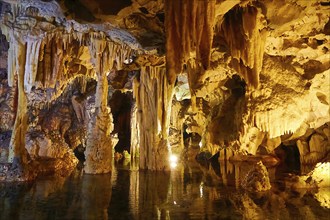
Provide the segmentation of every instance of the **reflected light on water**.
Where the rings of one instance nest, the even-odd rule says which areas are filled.
[[[168,159],[172,162],[179,164],[174,172],[159,172],[138,170],[134,164],[120,163],[115,163],[112,172],[108,174],[92,175],[83,174],[81,170],[77,169],[68,178],[60,177],[38,179],[34,183],[14,184],[0,184],[0,219],[52,219],[56,220],[73,219],[143,220],[164,219],[178,220],[185,219],[231,219],[235,220],[248,219],[279,219],[283,220],[306,219],[329,220],[330,213],[329,202],[330,188],[323,188],[316,190],[307,190],[301,189],[293,192],[284,186],[285,182],[276,178],[277,173],[274,171],[272,187],[269,191],[256,194],[247,192],[236,188],[236,178],[242,179],[250,169],[248,165],[243,163],[234,164],[228,169],[229,163],[213,165],[207,167],[194,163],[186,164],[177,156],[172,154]]]
[[[170,166],[172,169],[176,168],[177,166],[178,161],[178,157],[175,155],[171,154],[169,158]]]
[[[204,183],[202,181],[199,187],[200,191],[200,198],[204,197],[203,196],[203,187]]]

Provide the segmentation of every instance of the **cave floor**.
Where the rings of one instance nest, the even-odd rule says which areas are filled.
[[[171,172],[158,172],[138,170],[136,163],[128,161],[114,162],[112,174],[90,175],[83,174],[80,165],[67,177],[51,177],[39,178],[33,183],[16,184],[8,183],[0,185],[0,219],[139,219],[285,219],[329,219],[330,213],[329,203],[324,205],[324,201],[329,201],[330,189],[326,188],[321,190],[308,190],[302,189],[294,191],[286,189],[283,179],[284,173],[276,168],[268,168],[272,185],[272,189],[266,192],[258,193],[250,193],[239,188],[240,180],[249,168],[246,164],[208,164],[202,165],[193,161],[186,164],[181,164]]]

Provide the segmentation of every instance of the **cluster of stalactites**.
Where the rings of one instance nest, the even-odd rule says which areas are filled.
[[[92,63],[97,72],[101,73],[110,72],[113,68],[118,70],[123,69],[124,62],[132,56],[132,49],[127,46],[123,44],[120,45],[108,40],[105,35],[97,32],[91,32],[89,35],[90,44],[89,42],[89,50],[91,55]]]
[[[73,77],[65,66],[65,58],[68,54],[68,50],[69,44],[73,42],[72,38],[69,34],[51,33],[42,38],[32,36],[28,36],[20,39],[25,45],[26,49],[25,72],[24,77],[24,88],[25,92],[30,93],[33,86],[40,88],[54,88],[65,82],[69,81]],[[15,53],[15,47],[17,46],[14,42],[10,42],[10,49],[8,55],[8,82],[11,87],[14,82],[14,75],[16,74]]]
[[[267,34],[265,20],[260,10],[253,6],[247,5],[249,6],[243,7],[237,6],[230,11],[225,16],[221,27],[224,38],[229,48],[232,58],[232,62],[233,68],[241,74],[249,86],[250,85],[257,89],[259,82],[259,75],[262,69],[263,56],[264,52],[264,47]]]
[[[13,86],[16,72],[16,53],[17,41],[21,41],[25,44],[26,52],[24,82],[24,89],[26,93],[30,93],[33,87],[45,89],[50,88],[61,90],[68,83],[78,76],[82,76],[95,78],[95,68],[101,69],[97,66],[102,66],[102,71],[109,71],[113,68],[119,69],[123,68],[124,60],[130,57],[132,52],[131,48],[123,44],[117,44],[106,38],[105,34],[97,32],[93,32],[89,34],[79,33],[75,32],[71,33],[55,32],[47,34],[42,37],[28,36],[24,37],[17,37],[21,34],[14,30],[10,32],[13,36],[10,36],[10,48],[8,52],[8,82],[9,86]],[[102,51],[98,50],[94,46],[102,44]],[[96,66],[93,59],[99,59],[100,65]],[[102,60],[100,60],[100,53],[102,53]],[[94,70],[92,67],[94,64]]]
[[[183,64],[187,62],[190,57],[192,52],[196,52],[196,62],[201,64],[205,70],[209,68],[210,60],[210,54],[213,38],[213,30],[215,15],[215,8],[216,0],[207,0],[203,1],[197,0],[165,0],[165,7],[166,47],[166,60],[167,76],[170,83],[174,83],[176,77],[182,70]]]

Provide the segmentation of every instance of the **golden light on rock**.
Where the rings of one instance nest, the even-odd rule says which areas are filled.
[[[114,1],[88,0],[5,0],[0,2],[0,182],[26,182],[49,176],[75,176],[65,184],[61,180],[60,188],[69,188],[92,198],[81,203],[77,199],[67,202],[73,208],[90,206],[103,186],[88,190],[95,174],[103,174],[107,179],[115,178],[114,198],[122,193],[130,196],[129,209],[123,219],[150,219],[140,210],[145,210],[160,219],[172,219],[179,210],[187,216],[193,212],[196,219],[241,218],[279,219],[283,217],[273,210],[280,209],[284,219],[297,215],[312,219],[322,219],[324,208],[329,209],[330,161],[330,33],[329,0],[265,0],[259,1],[225,0],[129,0]],[[233,187],[233,195],[242,190],[239,196],[227,196],[222,189]],[[100,205],[106,206],[112,193],[107,192]],[[90,176],[85,188],[78,189],[84,181],[80,176]],[[219,204],[226,204],[226,209],[212,214],[213,209],[218,210]],[[82,218],[67,213],[56,218]],[[105,207],[99,219],[105,218],[110,214]],[[0,193],[0,207],[10,207],[6,201],[2,202]],[[2,219],[13,219],[22,217],[7,215]],[[298,213],[289,208],[302,206]],[[259,200],[250,193],[258,192]],[[293,200],[291,193],[299,194]],[[54,192],[44,194],[50,198]],[[110,190],[112,185],[106,185],[105,189]],[[108,210],[118,205],[114,203]]]

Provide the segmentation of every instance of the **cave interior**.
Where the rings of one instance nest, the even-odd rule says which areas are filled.
[[[249,179],[249,172],[239,187],[254,191],[269,190],[266,177],[283,178],[283,173],[294,175],[301,188],[330,187],[330,175],[316,175],[318,169],[327,169],[330,173],[330,30],[329,1],[319,0],[308,1],[300,0],[127,0],[116,1],[82,0],[1,0],[0,8],[0,182],[27,182],[43,176],[71,173],[79,163],[83,173],[98,175],[112,172],[114,164],[135,161],[139,170],[174,172],[190,163],[203,167],[212,167],[223,183],[228,181],[220,175],[234,164],[247,163],[254,166],[253,172],[259,173],[260,178]],[[276,173],[266,172],[270,167],[277,167]]]

